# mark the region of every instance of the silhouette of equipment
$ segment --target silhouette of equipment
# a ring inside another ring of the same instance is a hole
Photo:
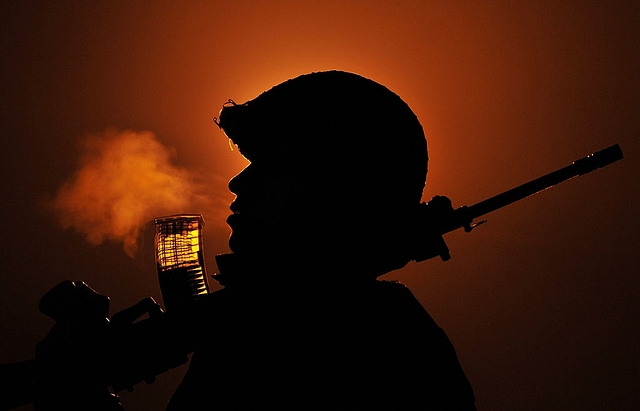
[[[427,203],[421,204],[428,211],[421,213],[423,218],[420,224],[420,232],[428,234],[422,238],[422,243],[419,247],[417,262],[439,256],[444,262],[451,258],[448,248],[442,237],[445,234],[463,227],[465,232],[470,232],[476,227],[486,222],[484,219],[474,224],[474,220],[491,212],[578,176],[586,174],[615,162],[623,158],[623,153],[619,145],[616,144],[580,159],[567,166],[494,196],[470,206],[462,206],[456,209],[452,208],[450,199],[443,196],[436,196]]]
[[[213,293],[193,301],[178,310],[164,312],[151,296],[108,319],[109,298],[97,293],[81,281],[65,281],[52,289],[41,299],[39,309],[57,322],[45,339],[38,344],[35,359],[11,364],[1,364],[0,371],[8,382],[17,375],[0,396],[0,410],[9,410],[35,401],[37,410],[55,409],[47,406],[37,406],[42,395],[48,395],[47,402],[63,409],[82,409],[81,404],[76,408],[68,403],[69,387],[76,386],[76,402],[100,402],[104,409],[119,409],[118,398],[109,391],[108,386],[116,393],[125,388],[132,391],[134,385],[143,381],[150,383],[160,374],[187,362],[187,355],[193,352],[200,332],[211,320],[210,313],[215,312],[223,318],[229,306],[223,295]],[[617,144],[577,160],[567,166],[475,204],[454,209],[448,197],[438,196],[421,205],[424,210],[418,229],[416,262],[439,256],[444,262],[451,257],[442,235],[460,228],[468,232],[485,221],[474,223],[475,219],[562,182],[606,166],[624,158],[621,148]],[[224,258],[220,258],[219,265],[222,269]],[[138,321],[144,314],[149,317]]]
[[[84,409],[109,410],[121,410],[118,397],[109,388],[116,393],[124,389],[132,390],[134,385],[144,381],[151,384],[158,375],[187,362],[187,354],[194,349],[181,344],[192,339],[177,341],[172,332],[182,332],[181,327],[171,330],[172,317],[165,314],[153,298],[147,297],[133,306],[114,314],[109,321],[108,316],[110,301],[108,297],[101,295],[81,281],[63,281],[41,297],[39,310],[56,321],[50,332],[36,347],[36,358],[24,366],[29,366],[33,380],[20,394],[22,404],[16,403],[18,399],[4,398],[0,403],[0,409],[10,409],[33,401],[36,410],[77,410]],[[135,322],[144,315],[149,315],[146,320]]]
[[[155,241],[156,263],[160,288],[165,309],[170,310],[177,309],[209,294],[202,244],[202,228],[205,222],[201,214],[182,214],[155,218],[154,222],[156,227]]]

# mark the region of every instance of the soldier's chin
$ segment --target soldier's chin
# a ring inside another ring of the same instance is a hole
[[[229,238],[229,247],[232,252],[236,254],[249,255],[254,255],[260,252],[261,249],[265,249],[266,247],[263,242],[256,239],[256,236],[249,236],[240,234],[236,232],[232,232],[231,236]]]
[[[237,232],[231,234],[228,244],[230,249],[234,254],[241,255],[244,257],[260,259],[272,257],[277,254],[279,255],[285,252],[290,251],[290,247],[283,247],[282,243],[276,238],[263,232],[241,233]]]
[[[233,253],[241,253],[243,248],[242,243],[243,245],[243,243],[239,235],[234,232],[233,231],[229,238],[228,243],[229,247]]]

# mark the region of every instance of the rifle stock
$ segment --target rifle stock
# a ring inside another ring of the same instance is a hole
[[[154,316],[129,324],[110,324],[92,334],[85,339],[57,347],[54,351],[43,353],[37,347],[35,359],[0,365],[0,376],[11,384],[4,384],[0,393],[0,411],[9,410],[38,401],[39,391],[43,389],[50,393],[58,387],[67,387],[68,392],[61,392],[60,396],[74,396],[72,387],[109,387],[116,393],[126,389],[130,391],[141,382],[152,383],[156,376],[186,363],[189,354],[193,352],[207,316],[212,311],[224,315],[226,303],[225,293],[212,293],[205,298],[191,303],[179,310]]]

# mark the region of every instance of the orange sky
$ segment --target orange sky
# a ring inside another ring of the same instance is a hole
[[[473,203],[554,170],[592,152],[619,142],[625,154],[625,160],[488,215],[489,222],[469,235],[458,231],[447,236],[452,261],[429,260],[386,276],[406,283],[452,340],[476,393],[480,410],[631,409],[638,401],[638,276],[639,220],[637,215],[640,94],[639,85],[640,8],[634,1],[271,1],[107,2],[27,2],[8,0],[0,7],[2,151],[2,211],[7,221],[0,248],[4,269],[0,279],[1,363],[31,358],[34,345],[48,331],[52,321],[36,311],[38,298],[60,280],[81,279],[112,298],[112,311],[121,309],[148,295],[159,298],[152,248],[153,230],[142,224],[138,257],[129,259],[118,238],[91,244],[82,232],[62,228],[49,206],[63,185],[79,174],[87,136],[104,136],[106,132],[147,133],[168,153],[166,167],[188,174],[189,202],[169,204],[145,213],[202,213],[206,221],[204,245],[208,271],[215,272],[214,254],[226,252],[229,230],[224,222],[232,196],[225,183],[246,164],[211,120],[229,97],[240,103],[291,77],[308,72],[330,69],[353,71],[386,85],[410,105],[424,126],[430,157],[425,200],[436,194],[448,195],[456,206]],[[128,410],[161,409],[181,375],[179,370],[122,397]]]

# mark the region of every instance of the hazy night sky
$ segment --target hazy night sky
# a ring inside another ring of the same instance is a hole
[[[54,322],[36,310],[39,298],[59,281],[81,279],[111,298],[113,313],[149,295],[160,299],[152,250],[152,217],[177,213],[203,213],[206,255],[208,273],[216,272],[214,254],[228,252],[226,217],[233,197],[225,185],[246,163],[211,120],[229,97],[240,103],[287,79],[307,72],[336,69],[355,72],[387,86],[408,102],[424,126],[430,157],[425,200],[436,194],[449,195],[455,207],[476,202],[564,166],[592,152],[620,143],[626,159],[488,215],[489,222],[470,234],[455,232],[446,237],[453,259],[445,263],[433,259],[384,276],[406,283],[452,340],[476,394],[478,410],[633,410],[640,401],[639,235],[640,119],[640,4],[636,1],[188,1],[4,1],[0,7],[2,55],[0,105],[3,234],[0,238],[0,363],[33,358],[34,347]],[[121,396],[127,410],[162,410],[184,371],[184,367]]]

